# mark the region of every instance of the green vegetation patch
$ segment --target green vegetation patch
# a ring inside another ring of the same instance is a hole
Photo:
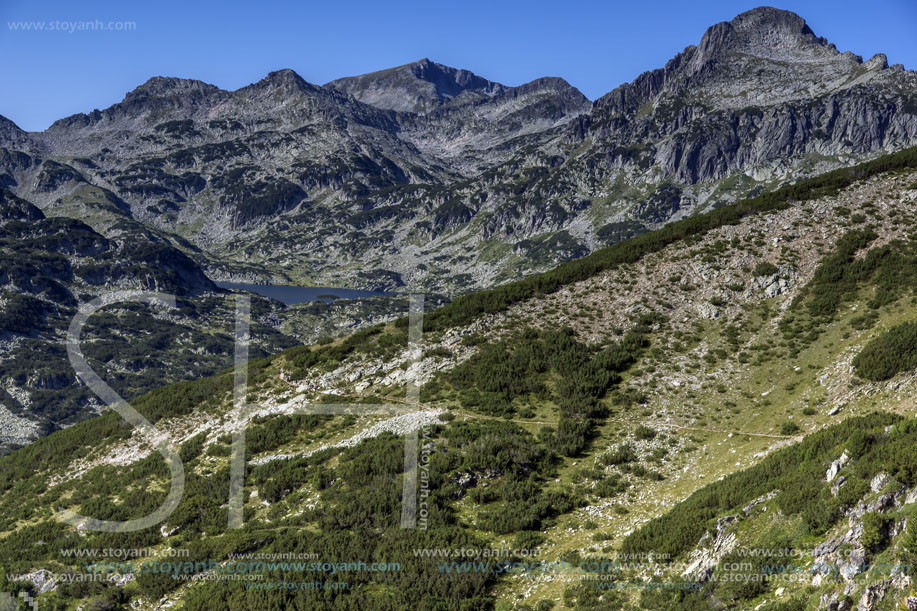
[[[874,311],[894,302],[907,292],[913,293],[917,287],[917,242],[912,241],[895,240],[886,245],[870,249],[861,257],[860,252],[876,239],[876,234],[869,228],[850,231],[839,239],[834,250],[826,255],[814,273],[813,278],[800,292],[779,325],[792,355],[819,337],[825,325],[834,320],[843,305],[855,300],[865,290],[869,311],[852,318],[851,324],[855,329],[869,328],[879,318]]]
[[[807,436],[802,442],[772,454],[753,467],[730,475],[697,491],[666,514],[645,524],[625,539],[621,550],[627,553],[644,553],[667,554],[672,560],[694,547],[707,530],[715,526],[717,518],[740,511],[744,505],[774,490],[780,491],[774,501],[785,515],[801,516],[808,534],[821,534],[840,518],[844,509],[860,500],[844,494],[831,495],[830,486],[825,481],[825,469],[849,446],[856,459],[846,469],[860,481],[870,481],[880,470],[888,473],[897,481],[909,486],[917,483],[917,421],[904,419],[897,415],[877,413],[850,419]],[[886,434],[885,427],[896,425]]]
[[[867,344],[854,359],[853,364],[858,375],[863,378],[873,381],[881,381],[889,379],[901,372],[917,369],[917,322],[908,322],[893,327]]]
[[[605,417],[605,407],[599,403],[611,387],[620,381],[619,373],[628,369],[648,344],[644,327],[639,327],[618,341],[603,347],[588,346],[577,340],[571,329],[544,331],[528,329],[509,339],[486,345],[476,355],[439,378],[458,391],[458,398],[463,407],[489,415],[510,416],[533,398],[550,400],[557,406],[559,417],[556,431],[547,431],[548,444],[563,455],[574,456],[580,453],[592,435],[596,419]]]

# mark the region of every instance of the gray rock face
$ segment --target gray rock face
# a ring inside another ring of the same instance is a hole
[[[779,494],[779,490],[774,490],[752,501],[743,508],[743,514],[747,516],[753,512],[755,508],[767,502],[775,497]]]
[[[816,586],[820,584],[827,578],[838,578],[846,582],[850,582],[865,569],[866,550],[860,546],[858,540],[862,528],[856,528],[848,531],[841,537],[833,538],[815,547],[812,552],[813,560],[811,571],[813,575],[812,585]],[[852,546],[851,550],[841,548],[846,545]]]
[[[826,481],[830,482],[834,480],[840,470],[846,465],[850,458],[847,452],[845,450],[840,457],[831,463],[826,473]]]
[[[354,77],[347,77],[330,82],[326,86],[351,95],[362,102],[380,108],[405,112],[426,113],[464,94],[469,99],[492,96],[503,91],[503,86],[478,76],[469,71],[456,69],[433,62],[426,58],[417,62],[381,71]]]
[[[870,483],[870,489],[875,493],[881,491],[890,480],[890,478],[888,474],[884,472],[881,472],[872,479]]]
[[[698,548],[692,556],[691,561],[681,575],[700,582],[708,581],[713,573],[714,569],[723,557],[731,551],[737,545],[737,539],[735,531],[737,516],[725,516],[717,520],[716,529],[707,532],[698,543]]]
[[[897,575],[897,576],[866,587],[864,589],[856,608],[859,611],[870,611],[875,608],[885,597],[889,592],[894,590],[905,591],[910,585],[910,577],[906,575]],[[912,601],[912,597],[907,597],[907,608],[911,608]]]
[[[697,305],[698,312],[703,319],[716,319],[718,318],[723,314],[719,308],[708,302],[702,302]]]
[[[45,569],[39,569],[32,572],[25,574],[19,576],[21,580],[30,582],[35,589],[37,594],[43,594],[57,589],[57,582],[53,574],[49,571]]]
[[[487,286],[550,267],[636,233],[776,185],[917,143],[917,74],[888,64],[881,54],[865,62],[816,36],[798,14],[762,7],[710,28],[699,41],[661,67],[617,88],[593,103],[560,78],[542,78],[514,88],[427,60],[316,86],[289,70],[274,72],[258,82],[232,92],[189,79],[154,77],[109,108],[61,119],[42,133],[27,133],[0,118],[0,184],[52,214],[82,217],[101,233],[127,225],[175,236],[218,279],[243,276],[340,286],[406,286],[447,293]],[[782,277],[762,289],[773,295],[786,290],[793,278]]]
[[[18,149],[29,149],[35,147],[28,134],[7,118],[0,116],[0,142],[3,146]]]
[[[819,609],[824,609],[827,611],[850,611],[853,607],[853,601],[847,596],[841,597],[839,593],[835,592],[829,594],[825,594],[821,596]]]

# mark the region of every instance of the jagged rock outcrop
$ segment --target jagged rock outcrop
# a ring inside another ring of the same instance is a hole
[[[19,150],[30,150],[34,147],[34,143],[26,132],[19,128],[16,124],[5,117],[0,116],[0,145],[5,146]]]
[[[726,516],[718,519],[715,530],[708,531],[698,543],[698,548],[691,561],[682,573],[682,576],[701,582],[707,581],[713,573],[714,569],[723,557],[735,548],[738,541],[734,531],[737,524],[737,516]]]
[[[833,481],[841,469],[848,463],[850,458],[848,453],[845,450],[839,458],[831,463],[826,473],[826,481],[831,482]]]

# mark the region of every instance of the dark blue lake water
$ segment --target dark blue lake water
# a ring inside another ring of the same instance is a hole
[[[278,300],[288,305],[310,301],[333,301],[337,299],[350,299],[366,297],[392,295],[392,293],[327,287],[306,287],[283,285],[263,285],[227,282],[216,282],[215,284],[221,288],[247,290]]]

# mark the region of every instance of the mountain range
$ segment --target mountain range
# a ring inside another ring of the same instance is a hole
[[[764,6],[707,29],[697,46],[690,46],[666,63],[592,102],[561,78],[542,78],[514,88],[427,60],[317,86],[288,70],[273,72],[258,82],[232,92],[195,80],[154,77],[109,108],[58,120],[43,132],[26,132],[0,117],[0,185],[52,215],[78,217],[104,236],[114,229],[153,233],[181,249],[215,280],[246,280],[383,289],[408,288],[458,294],[534,273],[677,219],[819,173],[917,143],[917,74],[876,55],[867,61],[820,38],[795,14]]]
[[[912,568],[917,561],[917,73],[838,50],[793,13],[763,6],[714,27],[668,62],[592,102],[559,77],[511,87],[427,60],[316,86],[285,69],[234,92],[189,79],[154,77],[108,108],[61,119],[42,132],[26,132],[0,116],[0,609],[26,606],[57,611],[333,609],[536,611],[738,610],[783,611],[917,608]],[[251,294],[250,361],[234,364],[236,292],[219,287],[230,280],[386,289],[398,295],[292,305]],[[117,289],[175,294],[175,304],[119,302],[93,314],[82,336],[79,353],[153,428],[137,427],[97,398],[67,359],[67,329],[81,307]],[[162,519],[137,530],[95,531],[96,521],[135,521],[159,509]],[[429,292],[420,317],[404,293],[416,290]]]

